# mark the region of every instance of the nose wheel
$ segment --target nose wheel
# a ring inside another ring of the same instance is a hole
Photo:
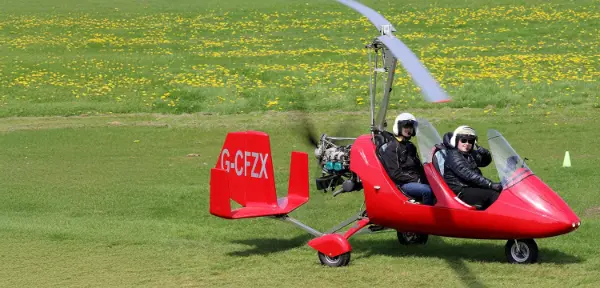
[[[538,247],[536,243],[533,239],[521,239],[517,240],[508,240],[505,246],[505,253],[509,263],[518,264],[526,264],[535,263],[538,258]]]

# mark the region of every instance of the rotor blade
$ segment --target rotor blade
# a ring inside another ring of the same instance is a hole
[[[377,29],[381,32],[382,25],[388,25],[392,26],[391,31],[394,32],[396,31],[388,20],[374,10],[358,2],[351,0],[336,0],[339,2],[355,10],[360,13],[364,16],[368,18]]]
[[[411,74],[412,78],[421,89],[421,91],[426,100],[430,102],[445,102],[450,101],[450,97],[445,92],[439,85],[437,81],[432,77],[430,73],[422,64],[413,52],[401,41],[397,38],[383,35],[376,38],[383,43],[400,62],[405,69]]]

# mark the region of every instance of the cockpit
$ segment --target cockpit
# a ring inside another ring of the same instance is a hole
[[[494,163],[500,179],[503,189],[508,189],[513,187],[512,192],[518,195],[526,193],[527,187],[519,185],[518,189],[513,188],[517,184],[529,176],[534,175],[525,162],[526,159],[521,158],[498,131],[494,130],[488,130],[488,142]],[[436,195],[445,191],[452,194],[455,199],[459,200],[449,188],[448,191],[443,178],[446,149],[450,147],[449,142],[453,132],[444,133],[444,139],[441,138],[434,126],[425,119],[419,119],[419,128],[416,136],[422,163],[426,166],[429,162],[434,167],[438,175],[433,175],[438,183],[429,183],[433,186],[438,186],[440,191]],[[521,197],[529,197],[526,195],[521,195]]]

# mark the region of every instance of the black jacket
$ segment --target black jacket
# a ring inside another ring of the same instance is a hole
[[[380,157],[383,165],[391,179],[398,185],[402,185],[407,183],[414,182],[427,183],[425,173],[416,148],[414,144],[407,140],[399,141],[394,137],[380,147]]]
[[[448,149],[445,159],[444,179],[448,186],[457,194],[465,187],[490,188],[493,182],[483,176],[479,168],[477,167],[486,167],[491,163],[492,157],[489,151],[482,147],[479,148],[468,153],[459,151],[457,148]]]

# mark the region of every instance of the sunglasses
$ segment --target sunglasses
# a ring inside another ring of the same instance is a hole
[[[476,139],[469,139],[464,138],[460,139],[460,141],[461,143],[465,143],[474,144],[475,140]]]

